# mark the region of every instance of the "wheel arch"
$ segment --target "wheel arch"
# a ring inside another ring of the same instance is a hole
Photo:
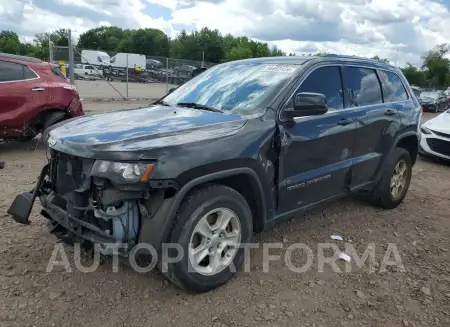
[[[143,222],[139,240],[140,243],[144,243],[151,244],[157,252],[160,252],[162,243],[166,241],[174,220],[182,202],[190,192],[198,188],[211,183],[227,186],[237,191],[245,198],[249,205],[252,212],[252,216],[254,227],[254,231],[258,231],[262,230],[266,216],[266,202],[264,196],[264,190],[256,172],[253,169],[246,167],[236,168],[216,172],[198,177],[188,182],[179,189],[174,196],[163,201],[159,210],[152,219]],[[248,182],[250,187],[248,189],[239,185]]]
[[[50,108],[42,110],[32,118],[28,124],[31,127],[42,128],[47,118],[53,114],[54,113],[59,112],[63,113],[69,117],[71,115],[67,112],[66,108],[62,108],[56,107],[54,108]]]
[[[410,131],[405,131],[398,135],[393,143],[380,168],[378,172],[374,181],[376,182],[380,180],[388,164],[394,150],[398,147],[403,148],[409,152],[410,154],[413,165],[414,165],[417,159],[419,140],[418,135],[416,131],[408,130]]]
[[[397,139],[394,147],[392,148],[394,149],[398,147],[402,148],[408,151],[411,157],[411,158],[413,165],[414,165],[417,159],[418,150],[419,144],[419,139],[416,132],[409,132],[401,136]]]

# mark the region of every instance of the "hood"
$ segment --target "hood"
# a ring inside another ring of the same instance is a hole
[[[435,131],[440,132],[447,134],[450,134],[450,110],[446,110],[448,111],[442,113],[434,118],[424,123],[424,126],[430,129]]]
[[[82,117],[70,120],[50,130],[47,140],[48,145],[56,150],[78,156],[88,158],[114,160],[109,157],[117,153],[122,159],[131,160],[139,160],[146,151],[161,148],[222,137],[226,135],[236,133],[238,129],[244,126],[247,120],[244,116],[211,112],[207,111],[186,108],[162,106],[158,106],[100,114]]]

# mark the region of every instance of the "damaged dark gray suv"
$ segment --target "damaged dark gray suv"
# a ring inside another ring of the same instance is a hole
[[[397,68],[380,62],[362,58],[328,55],[320,57],[287,57],[251,59],[218,65],[197,76],[147,108],[81,117],[56,125],[45,133],[49,161],[43,168],[35,188],[16,197],[8,212],[19,222],[27,225],[34,200],[39,197],[42,207],[42,215],[48,218],[51,232],[68,243],[81,242],[87,246],[95,245],[105,257],[117,252],[125,258],[140,244],[150,245],[159,256],[167,242],[179,245],[184,254],[179,261],[169,263],[164,273],[173,282],[190,292],[205,292],[226,283],[244,261],[244,244],[251,242],[253,234],[277,221],[355,192],[365,193],[372,204],[385,208],[394,208],[401,203],[408,189],[418,149],[418,130],[421,108],[405,78]],[[176,257],[180,249],[169,248],[168,257]]]

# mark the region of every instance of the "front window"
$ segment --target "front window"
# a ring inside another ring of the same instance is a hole
[[[164,98],[165,102],[173,106],[179,103],[194,103],[215,108],[225,112],[247,115],[256,113],[266,107],[288,81],[295,75],[298,65],[271,64],[242,62],[242,63],[225,64],[216,66],[195,77]]]

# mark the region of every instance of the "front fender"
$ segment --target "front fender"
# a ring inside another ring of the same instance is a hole
[[[162,243],[164,243],[168,236],[178,210],[183,200],[188,193],[196,187],[203,184],[228,177],[245,174],[250,176],[257,187],[259,193],[255,195],[258,197],[258,201],[262,207],[263,221],[266,221],[266,202],[264,199],[264,194],[262,185],[255,171],[250,168],[242,167],[217,172],[195,178],[187,183],[172,197],[164,200],[158,210],[152,218],[144,220],[141,225],[141,229],[139,239],[139,243],[149,244],[155,248],[158,253],[160,253]]]

